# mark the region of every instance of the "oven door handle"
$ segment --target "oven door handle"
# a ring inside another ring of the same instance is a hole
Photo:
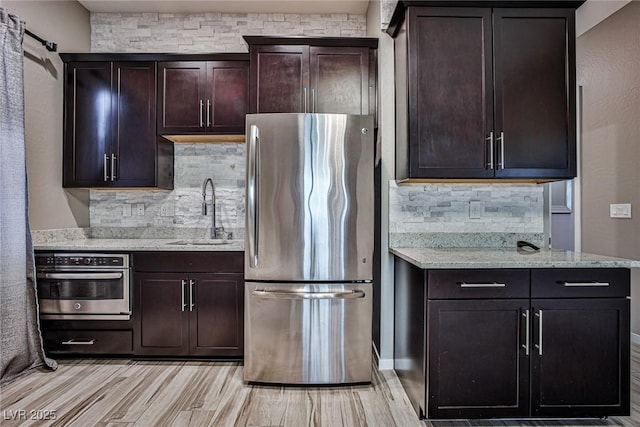
[[[89,280],[112,279],[119,279],[123,277],[123,272],[113,272],[111,273],[50,273],[38,274],[36,278],[54,279],[58,279],[63,280],[67,279],[78,280]]]

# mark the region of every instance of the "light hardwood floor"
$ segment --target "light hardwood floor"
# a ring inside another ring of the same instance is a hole
[[[119,359],[77,360],[60,360],[58,371],[36,371],[0,389],[0,423],[3,427],[35,425],[68,426],[325,426],[443,427],[466,426],[640,426],[640,346],[634,345],[632,349],[632,417],[611,417],[606,420],[505,420],[419,421],[393,371],[374,371],[372,385],[341,387],[278,387],[245,385],[242,380],[242,365],[231,362],[172,361],[147,361]],[[41,421],[30,418],[47,416],[47,411],[55,412],[55,420]]]

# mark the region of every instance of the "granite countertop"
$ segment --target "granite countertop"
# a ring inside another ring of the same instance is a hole
[[[67,239],[54,240],[40,243],[34,242],[34,250],[64,251],[124,251],[128,252],[139,251],[244,251],[244,240],[211,240],[199,239],[195,240],[191,239],[149,239],[127,238],[82,238],[80,239],[73,238]]]
[[[640,268],[640,261],[617,258],[578,252],[559,250],[544,250],[524,253],[510,248],[391,248],[390,252],[399,257],[422,269],[460,269],[483,268]]]

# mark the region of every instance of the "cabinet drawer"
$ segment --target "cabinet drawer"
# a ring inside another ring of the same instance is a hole
[[[220,273],[244,273],[244,252],[237,251],[229,252],[218,251],[210,252],[185,252],[181,251],[175,252],[156,251],[152,252],[135,252],[133,255],[133,267],[135,271],[150,272],[197,272]]]
[[[430,270],[427,275],[429,299],[464,299],[487,298],[529,298],[529,270],[523,269],[488,269],[468,270]]]
[[[44,348],[47,352],[61,354],[133,354],[132,330],[70,330],[65,331],[55,330],[43,331]]]
[[[531,273],[531,286],[532,298],[560,298],[564,297],[571,298],[606,297],[625,297],[630,295],[630,270],[626,269],[534,269]]]

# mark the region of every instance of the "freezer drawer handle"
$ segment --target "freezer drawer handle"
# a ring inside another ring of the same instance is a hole
[[[599,282],[595,281],[591,282],[568,282],[564,281],[566,282],[560,282],[566,287],[607,287],[611,285],[607,282]]]
[[[506,284],[504,283],[491,282],[487,283],[474,283],[458,282],[461,288],[499,288],[506,287]]]
[[[357,290],[341,292],[301,292],[279,291],[269,291],[257,289],[251,292],[253,295],[264,298],[279,299],[346,299],[365,298],[365,292],[361,290]]]

